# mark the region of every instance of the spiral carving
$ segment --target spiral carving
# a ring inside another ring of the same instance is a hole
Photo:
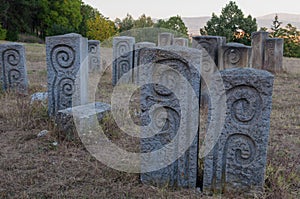
[[[15,69],[11,69],[8,73],[8,77],[9,85],[11,85],[15,83],[19,83],[22,76],[20,71]]]
[[[65,78],[61,80],[59,84],[59,86],[61,89],[61,94],[65,96],[68,96],[69,97],[73,95],[75,91],[75,85],[74,80],[67,78]]]
[[[98,53],[97,52],[97,48],[96,45],[89,45],[89,53],[94,54]]]
[[[229,161],[233,159],[234,162],[239,165],[247,165],[251,164],[254,160],[256,155],[256,147],[255,143],[251,137],[247,135],[239,134],[234,134],[229,137],[226,142],[226,148],[225,153],[227,161]]]
[[[257,120],[260,116],[262,100],[257,90],[251,87],[245,86],[238,86],[228,91],[227,95],[228,97],[227,104],[228,102],[228,107],[231,107],[230,110],[231,115],[233,120],[239,124],[247,125],[257,121]]]
[[[54,67],[58,66],[65,69],[65,68],[69,68],[74,64],[75,58],[75,52],[73,48],[69,46],[65,45],[58,45],[53,48],[51,54],[52,63]]]
[[[3,52],[4,62],[5,66],[7,64],[11,66],[17,66],[20,62],[21,58],[19,52],[17,50],[11,49],[9,49]]]
[[[202,53],[203,57],[209,57],[211,55],[212,51],[212,46],[209,42],[205,41],[201,41],[197,46],[196,48],[202,50]]]
[[[121,73],[123,74],[128,72],[131,68],[130,69],[130,65],[128,61],[129,60],[121,60],[119,63],[120,70],[123,71]]]
[[[225,52],[225,55],[229,63],[233,64],[237,64],[241,59],[242,55],[241,57],[241,53],[240,51],[236,49],[231,48],[229,49]]]
[[[118,48],[117,46],[118,52],[118,58],[119,56],[123,57],[126,57],[130,49],[129,43],[125,41],[122,41],[118,43]]]

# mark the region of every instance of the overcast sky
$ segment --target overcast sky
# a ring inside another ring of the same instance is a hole
[[[159,0],[82,0],[86,3],[98,9],[104,16],[109,17],[112,21],[116,18],[124,18],[128,12],[135,18],[137,18],[144,13],[148,16],[150,16],[153,18],[168,18],[175,15],[179,15],[182,17],[188,17],[211,16],[212,13],[220,14],[221,10],[230,0]],[[236,2],[239,7],[243,12],[246,15],[250,14],[254,17],[262,16],[267,14],[276,13],[285,13],[300,14],[300,0],[236,0]]]

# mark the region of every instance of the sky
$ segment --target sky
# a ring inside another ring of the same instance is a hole
[[[144,14],[147,16],[151,16],[151,18],[164,19],[177,15],[184,17],[192,17],[211,16],[213,12],[220,15],[221,10],[230,0],[163,0],[82,0],[86,3],[99,10],[104,16],[108,17],[112,20],[125,18],[127,13],[131,14],[135,19]],[[257,17],[273,13],[283,13],[300,14],[300,4],[299,0],[235,0],[238,6],[243,12],[246,15],[250,14],[254,17]]]

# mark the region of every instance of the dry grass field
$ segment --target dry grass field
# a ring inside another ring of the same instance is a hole
[[[239,196],[229,193],[225,195],[205,196],[197,190],[176,190],[168,188],[158,188],[141,184],[138,174],[126,173],[114,170],[106,166],[91,156],[79,140],[70,141],[56,131],[54,123],[47,115],[47,105],[40,103],[30,104],[30,96],[19,96],[13,93],[0,92],[0,198],[244,198],[243,194]],[[300,64],[300,60],[293,59],[293,69],[289,71],[290,60],[285,59],[285,65],[287,72],[276,75],[273,98],[273,109],[271,117],[271,128],[268,152],[268,161],[265,182],[265,191],[254,196],[256,198],[268,198],[272,199],[287,198],[300,198]],[[29,94],[36,92],[46,91],[47,77],[45,58],[45,46],[40,44],[26,44],[27,67],[30,84]],[[107,135],[113,142],[122,146],[127,146],[137,141],[122,134],[110,117],[106,117],[103,125]],[[97,98],[105,102],[109,102],[111,90],[111,73],[108,69],[102,79]],[[45,137],[37,137],[38,132],[46,129],[50,131]],[[130,146],[134,148],[138,146]]]

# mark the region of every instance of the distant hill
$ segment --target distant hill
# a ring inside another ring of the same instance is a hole
[[[182,17],[182,19],[188,28],[190,34],[195,35],[199,35],[199,29],[205,26],[210,17],[206,16],[202,17]],[[280,21],[284,23],[280,27],[284,27],[289,23],[290,23],[294,26],[296,26],[300,31],[300,14],[299,14],[277,13],[278,16]],[[257,21],[258,27],[258,28],[262,27],[271,28],[272,23],[276,14],[274,12],[273,14],[269,14],[264,16],[255,17]]]

